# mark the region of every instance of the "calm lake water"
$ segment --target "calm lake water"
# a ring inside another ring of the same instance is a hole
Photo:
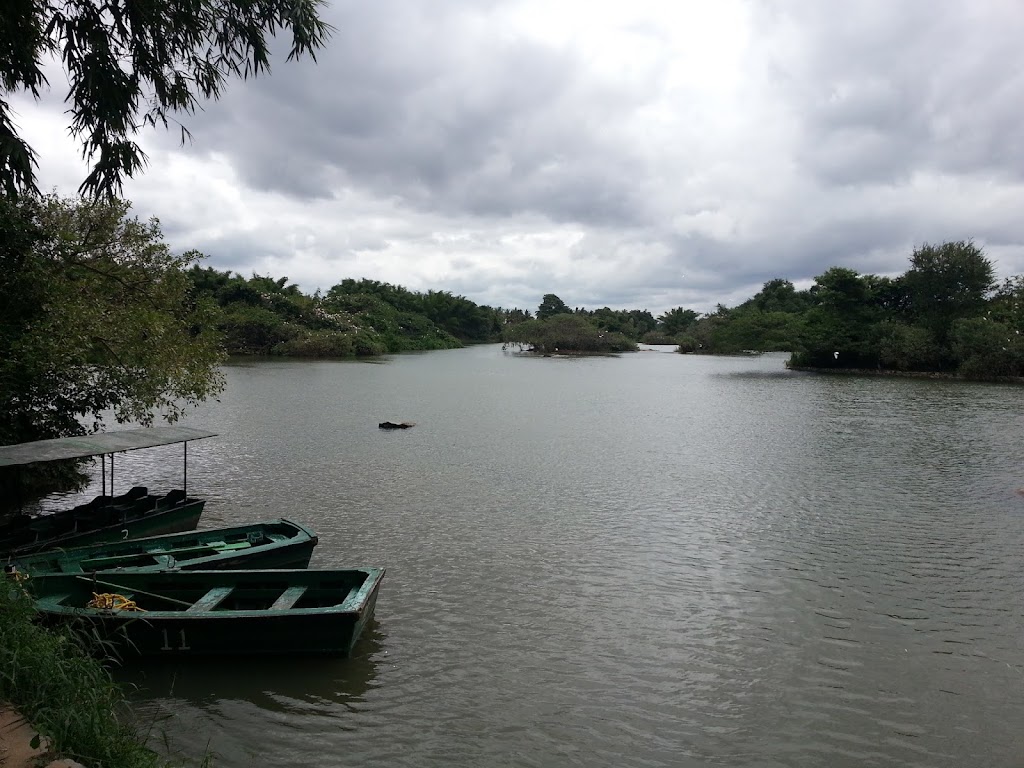
[[[189,492],[209,498],[201,528],[287,515],[321,535],[311,566],[386,565],[374,626],[351,659],[184,663],[126,671],[142,720],[153,723],[154,746],[176,755],[216,754],[215,766],[1024,766],[1024,406],[1021,388],[942,381],[832,377],[787,372],[783,356],[715,358],[646,352],[613,358],[531,359],[486,346],[364,362],[263,362],[228,366],[225,394],[185,420],[220,434],[189,445]],[[181,446],[118,457],[118,490],[137,482],[159,489],[180,483]],[[386,419],[416,421],[412,430],[385,432],[376,425]]]

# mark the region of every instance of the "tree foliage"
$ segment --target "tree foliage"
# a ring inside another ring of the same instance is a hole
[[[24,90],[38,99],[47,83],[44,68],[51,56],[60,60],[69,80],[68,102],[72,132],[81,143],[84,155],[93,165],[79,192],[93,196],[119,194],[124,176],[132,177],[143,165],[146,157],[133,137],[141,126],[168,126],[175,113],[192,113],[203,98],[218,98],[230,76],[250,77],[269,70],[268,36],[287,29],[291,34],[290,60],[307,54],[315,58],[331,30],[317,15],[324,0],[113,0],[101,3],[89,0],[5,0],[0,6],[0,96]],[[27,142],[16,132],[8,102],[0,97],[0,185],[8,197],[35,190],[36,156]],[[181,126],[183,142],[188,135],[187,128]]]
[[[559,314],[571,314],[572,310],[555,294],[545,294],[543,297],[536,314],[537,319],[544,320]]]
[[[723,354],[778,350],[792,352],[793,366],[956,372],[974,377],[1015,376],[1024,368],[1024,277],[1010,278],[992,292],[984,255],[968,243],[934,246],[951,266],[938,270],[941,261],[913,258],[909,275],[893,277],[864,274],[840,266],[826,269],[809,289],[799,291],[789,280],[771,279],[750,299],[732,308],[720,305],[706,315],[678,306],[655,319],[647,310],[569,308],[555,294],[544,294],[538,318],[523,310],[485,307],[444,291],[412,292],[402,287],[371,280],[344,279],[324,295],[305,296],[285,278],[254,275],[250,278],[198,267],[192,269],[196,295],[209,295],[224,309],[220,324],[228,339],[230,351],[241,353],[326,356],[372,355],[496,340],[531,345],[542,352],[607,352],[634,349],[637,342],[675,343],[680,352]],[[928,276],[932,292],[922,295],[914,282]],[[949,321],[945,338],[936,332],[935,317]],[[940,310],[932,306],[929,296],[954,297],[939,301]]]
[[[1024,375],[1024,276],[1011,277],[995,288],[993,266],[978,246],[968,240],[921,246],[912,253],[908,272],[896,277],[862,274],[844,267],[832,267],[820,274],[809,290],[798,290],[788,280],[770,279],[754,297],[731,309],[720,304],[715,311],[699,317],[675,337],[680,353],[734,354],[746,350],[791,350],[791,364],[797,367],[875,369],[914,372],[950,372],[977,379]],[[674,310],[658,319],[663,327],[679,312]]]
[[[224,334],[227,352],[240,355],[280,355],[322,357],[368,356],[390,353],[459,347],[463,344],[499,340],[503,325],[522,318],[524,312],[478,305],[464,297],[444,291],[415,292],[381,281],[344,279],[325,294],[305,295],[285,278],[276,279],[255,274],[250,278],[196,266],[190,272],[195,296],[207,296],[222,308],[218,324]]]
[[[812,303],[808,292],[798,292],[791,281],[780,279],[774,279],[764,283],[760,292],[754,296],[751,302],[756,309],[763,312],[800,313],[806,311]]]
[[[620,333],[602,330],[587,318],[576,314],[560,313],[545,319],[539,318],[512,325],[506,326],[504,338],[506,342],[517,344],[530,345],[534,351],[546,354],[569,353],[604,353],[634,351],[638,348],[635,343]]]
[[[76,435],[99,429],[111,414],[116,421],[151,424],[158,416],[171,423],[188,407],[221,390],[220,346],[214,323],[214,307],[189,297],[190,282],[184,270],[198,254],[172,255],[162,241],[158,221],[142,222],[128,216],[129,204],[118,201],[91,202],[25,196],[16,201],[0,198],[0,445]],[[74,465],[44,464],[39,472],[21,472],[17,484],[10,472],[0,472],[0,484],[10,502],[14,492],[27,495],[78,480]]]
[[[197,255],[173,256],[163,242],[158,221],[143,222],[128,216],[129,204],[118,201],[86,202],[52,197],[0,202],[0,261],[0,442],[9,443],[83,433],[83,417],[99,425],[108,410],[119,420],[150,424],[158,414],[172,423],[187,407],[218,391],[223,384],[217,367],[221,358],[209,305],[189,299],[190,282],[184,270]]]
[[[911,257],[911,267],[903,277],[909,302],[909,311],[915,321],[929,328],[940,342],[945,342],[955,321],[978,314],[995,286],[994,267],[972,241],[946,242],[937,246],[926,244],[916,249]]]
[[[680,307],[676,307],[659,316],[658,321],[658,329],[667,335],[671,336],[675,336],[686,331],[696,323],[700,316],[700,314],[693,310]]]

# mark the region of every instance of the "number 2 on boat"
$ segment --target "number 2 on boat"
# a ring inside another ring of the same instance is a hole
[[[175,650],[182,651],[186,651],[191,650],[187,643],[184,629],[179,629],[180,644],[177,648],[171,647],[169,639],[168,630],[164,628],[162,629],[163,637],[163,645],[160,650],[165,651]]]

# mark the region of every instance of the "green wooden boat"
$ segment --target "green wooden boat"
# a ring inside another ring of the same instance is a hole
[[[185,427],[159,427],[127,430],[76,437],[50,439],[0,447],[0,467],[15,468],[31,464],[101,456],[103,466],[102,493],[90,501],[73,508],[33,517],[22,513],[0,527],[0,553],[25,554],[55,547],[76,547],[89,544],[194,530],[197,526],[205,504],[204,500],[189,496],[187,492],[187,445],[189,441],[211,437],[213,433]],[[122,495],[114,495],[114,458],[118,452],[184,443],[183,486],[163,494],[150,494],[146,487],[138,485]],[[108,458],[109,462],[109,495],[108,490]]]
[[[33,577],[21,582],[33,598],[38,617],[47,624],[78,623],[118,647],[125,658],[133,655],[165,657],[211,655],[326,654],[347,656],[372,617],[384,568],[356,568],[340,570],[258,570],[228,571],[106,572],[92,575],[54,574]],[[98,597],[101,604],[126,607],[88,607]]]
[[[198,570],[235,569],[306,568],[319,538],[310,529],[286,519],[278,519],[237,526],[202,530],[63,549],[50,549],[40,553],[9,558],[9,563],[20,572],[35,576],[51,573],[81,573],[127,569],[149,571],[180,569]]]
[[[137,487],[121,497],[98,497],[87,504],[14,523],[0,534],[0,551],[13,555],[21,555],[57,547],[77,547],[83,545],[193,530],[197,528],[206,500],[186,496],[183,490],[173,490],[165,495],[149,494],[145,487]]]

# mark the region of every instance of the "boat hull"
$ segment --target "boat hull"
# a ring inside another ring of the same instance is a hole
[[[383,568],[358,568],[341,570],[307,570],[187,571],[150,574],[131,571],[99,573],[95,576],[45,575],[27,581],[39,616],[45,623],[79,625],[117,647],[124,659],[133,656],[156,657],[274,655],[349,655],[373,616]],[[91,595],[115,593],[153,609],[142,612],[84,607]]]
[[[281,655],[318,655],[349,656],[365,626],[365,621],[348,614],[328,614],[287,616],[276,615],[194,619],[188,617],[150,616],[139,614],[132,618],[112,618],[90,619],[90,623],[105,638],[118,646],[121,657],[256,656]]]
[[[35,576],[51,573],[84,573],[130,569],[150,572],[174,569],[194,570],[223,569],[295,569],[307,567],[319,538],[311,530],[284,518],[238,526],[175,533],[114,542],[99,543],[67,549],[59,548],[13,558],[11,562],[20,571]]]

